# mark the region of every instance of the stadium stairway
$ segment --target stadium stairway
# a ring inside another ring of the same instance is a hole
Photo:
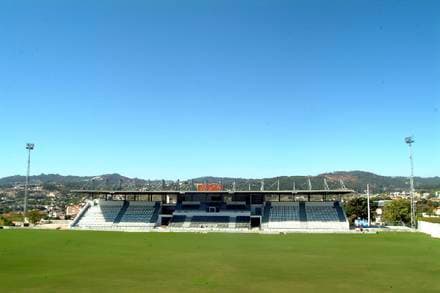
[[[158,221],[159,215],[161,208],[160,204],[161,203],[157,202],[156,201],[155,208],[154,212],[150,220],[150,223],[156,223]]]
[[[299,205],[299,218],[301,222],[307,222],[307,215],[305,207],[305,202],[300,202]]]
[[[344,212],[342,208],[339,203],[340,202],[335,202],[334,205],[335,208],[338,216],[338,218],[340,222],[344,222],[346,221],[346,217]]]
[[[115,224],[120,223],[121,220],[127,210],[129,206],[129,202],[128,201],[124,201],[124,203],[114,221]]]
[[[88,210],[91,206],[91,205],[90,201],[87,201],[85,205],[82,207],[80,211],[73,220],[71,224],[70,223],[70,228],[77,226],[82,217],[86,214]]]
[[[270,202],[266,202],[266,204],[264,206],[262,221],[264,223],[265,223],[269,222],[269,218],[270,214],[271,204]]]

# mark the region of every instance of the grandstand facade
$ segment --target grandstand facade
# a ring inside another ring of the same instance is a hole
[[[290,232],[343,232],[349,230],[349,223],[340,202],[342,197],[353,193],[353,190],[336,190],[270,191],[118,191],[78,190],[73,192],[85,194],[89,197],[87,202],[69,226],[73,229],[136,231],[201,231],[246,232],[252,231],[275,232],[279,231]]]

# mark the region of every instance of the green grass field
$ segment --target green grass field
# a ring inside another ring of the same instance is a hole
[[[419,233],[386,233],[374,235],[350,234],[301,234],[279,235],[237,234],[140,233],[17,230],[0,230],[0,292],[26,291],[31,292],[209,292],[425,292],[440,292],[440,241]]]

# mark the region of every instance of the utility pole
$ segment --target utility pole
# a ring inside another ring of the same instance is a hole
[[[405,139],[405,143],[407,143],[409,148],[409,152],[410,166],[411,169],[410,174],[410,189],[411,209],[411,228],[415,229],[416,227],[416,207],[414,197],[415,190],[414,187],[414,174],[413,169],[414,171],[413,156],[412,145],[415,141],[413,137],[412,136],[410,137],[406,137]]]
[[[369,184],[367,184],[367,201],[368,217],[368,227],[372,226],[371,225],[371,221],[370,208],[370,197]]]
[[[277,189],[279,192],[280,188],[280,181],[278,177],[277,182]]]
[[[31,150],[35,149],[34,148],[34,144],[32,143],[28,143],[26,144],[26,148],[28,151],[27,170],[27,172],[25,186],[25,190],[24,207],[23,212],[24,210],[23,218],[24,216],[23,224],[28,223],[27,214],[27,206],[28,196],[29,190],[28,192],[29,186],[30,166]]]

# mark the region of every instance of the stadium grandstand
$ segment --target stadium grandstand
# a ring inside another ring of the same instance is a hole
[[[76,217],[69,226],[74,229],[134,231],[146,231],[163,230],[184,232],[193,231],[245,232],[249,231],[322,232],[343,232],[349,230],[349,223],[345,213],[340,204],[342,197],[355,191],[346,189],[334,190],[321,190],[233,191],[213,190],[208,190],[186,191],[134,191],[74,190],[73,192],[87,195],[88,200]]]

